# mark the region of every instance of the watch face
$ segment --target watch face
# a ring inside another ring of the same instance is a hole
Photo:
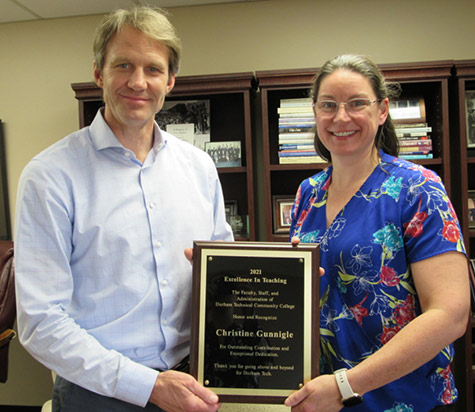
[[[345,407],[348,407],[355,406],[363,402],[363,398],[359,395],[357,394],[353,394],[353,395],[343,400],[342,402]]]

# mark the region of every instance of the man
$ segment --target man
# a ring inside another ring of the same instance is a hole
[[[167,93],[173,88],[180,58],[180,44],[173,27],[161,10],[140,7],[129,11],[119,10],[106,17],[98,28],[94,43],[94,80],[103,90],[105,108],[99,112],[91,125],[66,137],[38,155],[27,166],[20,177],[16,217],[16,283],[18,298],[18,325],[21,342],[36,359],[57,373],[53,397],[53,411],[104,411],[167,410],[216,411],[219,406],[217,396],[197,383],[191,375],[173,370],[189,354],[191,285],[191,266],[182,252],[195,240],[232,240],[232,232],[226,223],[222,192],[215,166],[207,154],[159,129],[153,118],[161,108]]]

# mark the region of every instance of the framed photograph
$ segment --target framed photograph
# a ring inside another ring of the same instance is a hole
[[[468,216],[469,228],[475,228],[475,190],[469,190],[468,193]]]
[[[295,196],[286,196],[288,195],[281,196],[275,195],[277,196],[273,196],[273,211],[274,229],[274,233],[289,233],[291,224],[291,210],[294,202]]]
[[[205,143],[210,141],[210,100],[166,100],[163,105],[162,109],[156,114],[155,118],[160,128],[172,134],[180,139],[188,142],[203,150]]]
[[[10,217],[9,208],[9,202],[7,182],[6,169],[6,161],[4,141],[3,130],[3,125],[0,119],[0,240],[12,240]]]
[[[240,167],[242,162],[241,161],[241,141],[222,141],[220,142],[209,142],[205,143],[205,150],[211,157],[215,163],[217,168],[224,167]]]
[[[467,143],[467,148],[475,148],[475,90],[466,90],[466,121]]]

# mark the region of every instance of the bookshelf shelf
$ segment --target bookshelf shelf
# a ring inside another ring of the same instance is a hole
[[[241,147],[242,167],[217,167],[223,189],[225,201],[236,201],[239,215],[248,216],[248,236],[235,236],[237,240],[255,240],[256,236],[254,202],[253,156],[251,134],[251,101],[255,94],[255,78],[252,72],[239,73],[195,76],[177,76],[173,91],[166,97],[166,101],[197,100],[210,100],[210,118],[211,142],[230,141],[240,141]],[[93,83],[72,83],[72,87],[79,106],[79,120],[80,128],[89,125],[102,105],[102,90]]]

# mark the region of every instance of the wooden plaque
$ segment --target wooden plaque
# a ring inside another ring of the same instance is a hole
[[[283,403],[288,396],[317,375],[319,370],[319,250],[316,244],[303,244],[296,246],[286,243],[242,242],[197,242],[194,246],[191,344],[190,353],[190,373],[203,385],[218,394],[220,402],[247,403]]]

